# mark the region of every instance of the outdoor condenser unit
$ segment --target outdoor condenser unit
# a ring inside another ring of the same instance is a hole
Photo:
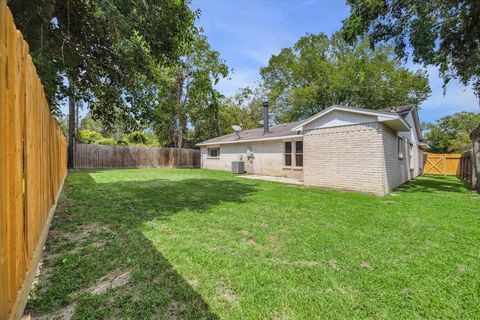
[[[245,172],[244,167],[244,162],[242,161],[232,161],[232,173],[239,174],[243,174]]]

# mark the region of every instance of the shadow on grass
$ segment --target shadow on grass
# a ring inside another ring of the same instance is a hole
[[[122,181],[110,183],[96,183],[87,172],[74,172],[69,175],[67,182],[68,193],[56,212],[47,242],[45,266],[33,298],[28,303],[26,313],[36,315],[52,315],[53,311],[75,305],[75,318],[81,319],[124,318],[156,318],[218,319],[209,306],[186,279],[182,278],[170,263],[141,232],[144,223],[153,220],[168,219],[179,211],[191,210],[193,214],[208,214],[208,209],[223,202],[243,202],[245,197],[254,192],[254,185],[228,180],[206,179],[187,179],[174,181],[161,179],[142,181]],[[127,270],[132,270],[128,283],[100,294],[95,294],[88,290],[106,276]]]
[[[468,191],[468,189],[463,181],[455,177],[451,176],[446,177],[440,176],[421,176],[409,182],[397,190],[403,192],[415,192],[432,193],[443,192],[464,193]]]

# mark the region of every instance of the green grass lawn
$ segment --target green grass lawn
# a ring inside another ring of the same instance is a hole
[[[171,169],[133,169],[129,170],[75,171],[70,173],[49,234],[39,281],[27,306],[27,313],[52,317],[62,313],[77,319],[127,318],[136,319],[256,319],[435,318],[480,319],[480,196],[466,189],[461,181],[454,177],[421,177],[386,197],[380,197],[310,188],[239,178],[225,172]]]

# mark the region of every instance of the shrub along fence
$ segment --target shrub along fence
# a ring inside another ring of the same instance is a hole
[[[88,144],[76,144],[75,155],[74,168],[131,168],[154,167],[163,167],[196,168],[200,168],[200,151],[191,149],[165,148],[142,147],[136,146],[116,146]]]
[[[66,160],[66,140],[60,128],[51,115],[40,80],[28,51],[28,46],[21,34],[15,27],[11,13],[7,7],[5,0],[0,0],[0,319],[20,318],[24,308],[48,231],[53,211],[67,171]]]

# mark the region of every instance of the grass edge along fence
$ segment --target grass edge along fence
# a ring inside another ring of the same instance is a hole
[[[132,168],[159,167],[193,168],[200,168],[200,150],[173,148],[161,148],[137,146],[119,146],[86,144],[77,144],[75,147],[75,153],[74,168],[79,169],[85,169]]]
[[[22,35],[16,28],[12,15],[4,0],[0,0],[0,319],[17,319],[21,317],[28,297],[53,214],[67,171],[67,143],[62,131],[50,112],[43,88]]]

